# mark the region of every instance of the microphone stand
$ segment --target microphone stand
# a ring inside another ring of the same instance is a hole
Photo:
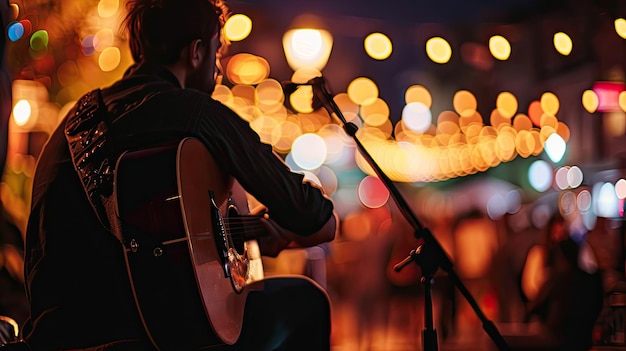
[[[434,274],[439,267],[446,272],[451,280],[467,301],[481,321],[484,330],[501,351],[508,351],[509,347],[493,322],[487,319],[477,303],[454,270],[452,262],[439,243],[429,230],[422,225],[390,178],[385,174],[364,147],[356,135],[358,128],[355,124],[347,121],[336,104],[332,96],[327,90],[324,78],[320,76],[310,80],[307,84],[313,86],[313,108],[324,107],[332,117],[333,115],[343,123],[344,130],[355,142],[360,152],[389,191],[403,215],[414,230],[414,236],[418,239],[422,239],[422,243],[415,249],[410,251],[409,256],[394,266],[394,271],[399,271],[412,262],[417,264],[421,267],[422,273],[421,281],[425,284],[425,304],[424,308],[425,328],[423,332],[423,351],[438,351],[437,333],[434,327],[432,305],[432,280]]]

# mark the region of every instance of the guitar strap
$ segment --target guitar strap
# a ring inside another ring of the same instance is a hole
[[[116,213],[115,197],[113,192],[114,169],[117,156],[113,149],[115,143],[109,118],[100,88],[90,92],[81,98],[72,112],[68,117],[65,127],[65,133],[74,167],[80,179],[84,190],[101,224],[117,238],[120,242],[124,243],[121,227],[121,223]]]
[[[114,235],[121,243],[127,244],[121,228],[136,230],[122,221],[117,214],[117,199],[114,193],[114,187],[115,167],[118,159],[124,151],[139,149],[181,140],[185,136],[180,132],[172,132],[133,134],[131,138],[126,138],[128,142],[122,143],[115,132],[100,89],[95,89],[84,96],[79,100],[66,121],[65,134],[74,167],[80,179],[85,193],[101,225]]]

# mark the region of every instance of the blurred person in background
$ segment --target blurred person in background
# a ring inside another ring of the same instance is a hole
[[[593,252],[586,239],[587,232],[582,224],[580,216],[572,216],[565,218],[557,211],[550,219],[546,227],[544,240],[533,247],[535,254],[540,256],[543,263],[540,274],[540,283],[535,294],[528,300],[526,320],[530,325],[532,334],[504,335],[513,350],[580,351],[589,350],[593,345],[593,329],[603,305],[604,290],[601,271],[598,267]],[[531,269],[528,265],[525,269]]]

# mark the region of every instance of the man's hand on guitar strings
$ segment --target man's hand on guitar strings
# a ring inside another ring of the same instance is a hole
[[[265,228],[269,235],[262,236],[257,239],[260,249],[262,255],[271,257],[275,257],[283,250],[290,246],[291,240],[290,238],[294,236],[293,233],[281,227],[267,216],[260,219],[261,223]]]

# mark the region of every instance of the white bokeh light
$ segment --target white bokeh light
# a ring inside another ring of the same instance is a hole
[[[579,187],[582,184],[584,177],[582,170],[578,167],[577,166],[573,166],[568,170],[567,177],[568,185],[573,188]]]
[[[625,199],[626,197],[626,180],[622,178],[618,180],[615,185],[615,190],[616,194],[619,199]]]
[[[531,186],[539,192],[543,192],[549,189],[552,183],[552,167],[546,161],[542,160],[538,160],[533,162],[529,169],[528,174],[529,179]]]
[[[13,115],[15,123],[20,126],[27,124],[31,116],[32,109],[30,104],[28,100],[23,99],[18,101],[15,105],[13,109]]]
[[[594,211],[597,216],[610,218],[611,217],[619,217],[619,200],[616,194],[614,185],[608,182],[604,183],[598,183],[594,185],[593,192],[593,197]]]
[[[424,104],[420,102],[412,102],[404,106],[402,113],[402,120],[405,126],[411,130],[415,132],[422,133],[428,130],[432,123],[432,114],[429,108]]]
[[[487,213],[490,218],[495,220],[499,218],[507,212],[507,206],[505,198],[500,194],[495,194],[490,197],[487,203]]]
[[[544,145],[545,150],[548,156],[552,161],[552,162],[557,163],[561,161],[565,153],[566,149],[566,144],[562,137],[558,133],[554,133],[549,136]]]
[[[569,168],[567,167],[561,167],[556,171],[555,178],[555,183],[558,188],[558,189],[563,190],[569,188],[568,177]]]
[[[323,164],[326,159],[327,151],[327,147],[323,138],[316,134],[311,133],[307,133],[297,137],[293,144],[291,151],[294,162],[304,170],[313,170],[318,168]]]
[[[310,171],[302,171],[303,176],[304,174],[304,179],[309,181],[321,187],[322,185],[321,180],[315,174]]]

